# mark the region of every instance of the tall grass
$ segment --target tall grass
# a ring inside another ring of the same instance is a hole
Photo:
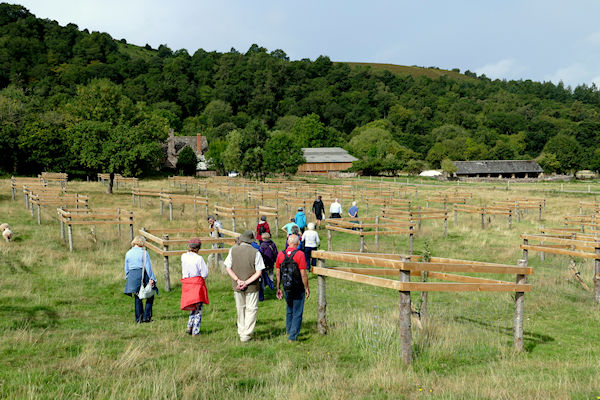
[[[525,294],[525,353],[514,353],[512,345],[513,298],[511,294],[485,293],[429,293],[429,316],[422,330],[413,328],[414,365],[401,364],[398,328],[398,294],[394,291],[327,279],[329,334],[321,337],[316,330],[316,279],[310,278],[312,297],[307,300],[299,343],[288,344],[285,334],[285,306],[269,290],[260,306],[254,340],[244,346],[236,336],[235,309],[229,278],[214,270],[207,279],[211,304],[205,307],[200,337],[192,338],[184,333],[187,315],[179,309],[179,258],[171,257],[172,292],[163,291],[162,257],[151,256],[161,292],[155,302],[154,323],[137,325],[133,321],[133,300],[123,295],[123,256],[129,247],[127,230],[118,238],[115,227],[97,227],[95,243],[86,227],[75,227],[75,253],[69,254],[51,208],[43,210],[43,224],[39,226],[24,208],[21,197],[12,203],[7,179],[0,182],[0,222],[10,222],[17,237],[12,244],[0,243],[0,397],[20,399],[229,398],[352,399],[442,398],[447,399],[541,399],[594,398],[600,394],[597,375],[600,365],[599,308],[567,271],[569,258],[548,255],[543,263],[531,252],[533,292]],[[415,236],[415,254],[429,250],[433,256],[490,261],[515,265],[521,255],[519,234],[535,232],[540,223],[532,211],[509,230],[505,217],[494,217],[484,231],[477,216],[459,215],[458,227],[449,219],[447,240],[443,236],[443,221],[426,221]],[[92,207],[120,207],[136,211],[136,227],[194,226],[205,222],[203,216],[177,210],[175,222],[159,215],[159,202],[132,207],[130,194],[123,190],[109,197],[99,183],[69,182],[69,189],[90,194]],[[578,203],[584,195],[549,194],[543,224],[559,227],[561,215],[579,212]],[[512,185],[509,191],[484,185],[472,188],[475,204],[513,196],[536,196],[535,185]],[[379,252],[407,252],[407,237],[381,237]],[[334,232],[334,250],[358,250],[359,238]],[[577,267],[588,284],[592,286],[592,262],[577,260]],[[144,187],[167,188],[166,180],[143,182]],[[441,189],[419,188],[419,201],[422,206],[426,195]],[[367,238],[367,246],[374,251],[373,238]],[[325,247],[326,231],[319,232]],[[418,292],[412,298],[418,305]]]

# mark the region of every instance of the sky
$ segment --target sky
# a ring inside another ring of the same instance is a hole
[[[210,51],[228,52],[232,47],[243,53],[254,43],[270,50],[283,49],[292,60],[326,55],[333,61],[388,63],[402,65],[468,70],[496,79],[524,79],[558,82],[574,87],[580,84],[600,84],[600,1],[596,0],[415,0],[411,1],[399,0],[307,0],[301,1],[263,0],[22,0],[18,2],[38,17],[55,20],[62,25],[73,23],[84,29],[109,33],[112,37],[143,46],[149,43],[154,49],[163,43],[173,50],[186,49],[191,55],[199,48]]]

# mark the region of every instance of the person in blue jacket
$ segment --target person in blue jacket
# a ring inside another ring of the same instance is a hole
[[[135,301],[135,318],[136,322],[141,323],[151,322],[152,318],[152,310],[154,299],[154,295],[146,300],[145,309],[143,306],[143,302],[137,295],[143,279],[144,285],[151,283],[156,294],[158,294],[158,290],[156,284],[156,278],[153,272],[150,259],[148,252],[144,248],[146,240],[143,236],[136,236],[131,243],[132,248],[126,253],[124,267],[126,283],[124,293],[129,296],[133,296]],[[144,275],[142,278],[142,271],[144,268]]]
[[[301,232],[305,232],[304,231],[307,225],[307,219],[302,207],[299,207],[298,210],[297,214],[295,216],[295,222],[298,226],[299,227]]]

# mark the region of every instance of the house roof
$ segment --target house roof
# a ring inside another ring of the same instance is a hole
[[[307,163],[338,163],[352,162],[358,160],[358,159],[352,156],[345,150],[339,147],[323,147],[319,148],[302,148],[303,154],[305,159]]]
[[[530,160],[481,160],[479,161],[455,161],[453,162],[457,168],[456,175],[475,174],[524,173],[542,173],[543,171],[537,162]]]

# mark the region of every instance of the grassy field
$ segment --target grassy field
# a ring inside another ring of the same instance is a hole
[[[184,333],[188,315],[180,310],[179,257],[171,257],[172,292],[162,290],[155,302],[154,323],[135,325],[132,299],[123,295],[123,257],[129,247],[127,229],[119,240],[115,227],[97,227],[98,243],[93,243],[87,228],[75,227],[75,252],[70,254],[62,239],[52,209],[45,209],[40,227],[24,208],[22,196],[11,202],[9,180],[0,183],[0,222],[10,222],[17,237],[11,244],[0,243],[0,350],[0,398],[23,399],[172,399],[177,398],[224,399],[237,398],[260,399],[420,399],[594,399],[600,396],[600,352],[599,307],[567,271],[567,257],[548,256],[543,264],[535,252],[530,254],[533,291],[525,295],[525,353],[514,353],[512,343],[513,295],[504,293],[429,293],[429,319],[423,330],[413,329],[414,365],[406,366],[401,363],[398,330],[398,294],[394,291],[328,279],[328,335],[322,336],[316,332],[316,277],[310,277],[312,294],[306,304],[300,341],[288,345],[285,333],[285,305],[267,290],[265,302],[260,303],[254,341],[241,345],[235,330],[235,307],[229,279],[214,269],[207,280],[211,304],[205,308],[200,337],[192,338]],[[450,219],[448,239],[444,239],[440,221],[426,221],[415,237],[415,253],[427,250],[434,256],[488,261],[515,265],[521,256],[519,234],[534,233],[539,225],[536,213],[529,213],[509,231],[505,218],[497,218],[482,232],[478,217],[460,215],[457,227]],[[73,182],[68,189],[90,194],[91,207],[122,207],[136,211],[136,228],[193,226],[205,222],[176,207],[173,223],[159,216],[159,203],[145,199],[143,208],[131,207],[131,195],[125,190],[110,196],[99,183]],[[459,189],[474,192],[474,203],[519,196],[541,196],[540,189],[560,189],[560,184],[537,185],[495,184],[472,186],[461,184]],[[579,213],[578,201],[594,199],[594,195],[546,192],[545,226],[561,227],[560,216]],[[359,239],[334,232],[334,250],[358,250]],[[407,252],[406,238],[382,238],[379,251]],[[576,260],[584,280],[592,287],[592,262]],[[152,264],[157,274],[159,289],[163,289],[162,258],[152,254]],[[166,188],[166,181],[143,181],[142,188]],[[419,188],[420,203],[428,192],[440,189]],[[569,188],[587,190],[587,184],[572,184]],[[372,236],[366,240],[369,251],[375,251]],[[326,247],[326,231],[319,232]],[[412,300],[419,305],[417,292]]]
[[[444,75],[450,78],[461,80],[472,80],[474,79],[458,72],[436,68],[429,68],[414,66],[406,66],[391,64],[372,63],[352,62],[348,62],[346,63],[352,67],[362,66],[360,67],[368,66],[375,70],[386,70],[399,75],[409,75],[414,77],[425,76],[434,79],[436,79]]]

